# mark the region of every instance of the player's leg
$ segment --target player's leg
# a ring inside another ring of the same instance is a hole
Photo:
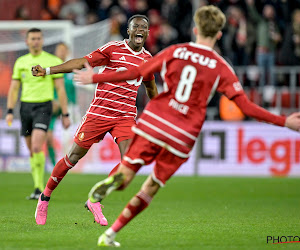
[[[141,189],[129,202],[123,210],[117,219],[109,229],[103,234],[99,237],[98,242],[98,246],[120,246],[120,243],[114,241],[117,233],[125,226],[135,217],[145,209],[150,203],[155,195],[158,191],[160,187],[158,183],[154,181],[151,174],[144,183]]]
[[[45,130],[37,129],[33,129],[31,137],[31,146],[33,162],[34,165],[36,170],[37,180],[37,184],[38,188],[42,191],[44,188],[44,179],[45,159],[45,155],[43,151],[42,150],[43,144],[45,143],[47,136],[47,134]]]
[[[84,116],[81,123],[78,128],[75,134],[73,143],[69,153],[56,164],[46,185],[46,187],[42,194],[40,198],[41,203],[41,209],[39,209],[39,202],[36,211],[36,220],[37,224],[45,224],[47,217],[47,211],[48,203],[50,199],[52,193],[70,169],[75,166],[80,159],[87,153],[89,149],[94,143],[99,141],[104,137],[105,133],[102,133],[101,127],[95,119],[89,119],[85,116]],[[101,223],[98,220],[97,223]]]
[[[136,124],[137,123],[133,120],[130,120],[126,121],[126,120],[118,123],[110,132],[113,137],[118,145],[120,151],[121,159],[122,159],[132,140],[134,134],[132,133],[131,128],[132,126]],[[117,172],[119,165],[118,163],[111,171],[108,176],[112,176],[113,175]]]
[[[122,159],[124,155],[132,140],[133,139],[126,139],[128,140],[121,141],[118,145],[120,152],[121,156],[121,160]],[[116,174],[120,165],[120,163],[118,163],[111,171],[108,176],[110,177],[111,176],[115,174],[115,172]]]
[[[38,175],[37,170],[35,166],[33,158],[33,154],[31,144],[32,138],[31,136],[33,124],[33,115],[32,111],[34,107],[35,106],[31,103],[27,103],[21,102],[20,114],[21,120],[21,135],[25,137],[26,144],[30,153],[30,164],[32,176],[34,184],[34,189],[33,193],[29,194],[31,195],[25,198],[30,199],[38,199],[38,197],[41,191],[38,187]]]
[[[35,199],[38,199],[39,194],[40,196],[41,191],[38,187],[37,171],[36,170],[33,159],[31,149],[31,135],[27,135],[29,136],[25,136],[25,141],[28,149],[30,153],[30,159],[29,157],[31,172],[32,176],[34,185],[34,190],[30,195],[25,198],[31,200]]]
[[[120,245],[119,243],[114,241],[116,234],[125,226],[137,215],[145,209],[150,203],[155,195],[158,191],[160,187],[165,185],[166,181],[171,178],[171,177],[188,158],[181,158],[174,155],[165,149],[161,149],[159,153],[155,158],[156,162],[153,172],[147,179],[143,185],[139,193],[134,197],[131,200],[124,209],[120,215],[110,228],[103,234],[99,237],[98,242],[98,246],[115,246]]]
[[[40,197],[36,210],[35,216],[37,225],[38,224],[42,225],[46,223],[47,218],[47,214],[48,204],[52,193],[70,169],[75,166],[78,161],[88,152],[88,149],[83,148],[77,145],[74,141],[71,149],[67,155],[59,161],[57,163],[54,168],[43,192]]]
[[[145,164],[150,164],[158,153],[157,151],[160,147],[150,142],[144,138],[137,135],[134,135],[130,146],[120,165],[116,174],[109,177],[95,184],[92,188],[89,193],[89,200],[92,202],[98,202],[103,199],[113,191],[116,190],[122,186],[124,188],[129,184],[134,177],[137,171]]]

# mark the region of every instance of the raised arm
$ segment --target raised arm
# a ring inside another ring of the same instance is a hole
[[[50,67],[46,69],[41,67],[40,65],[33,66],[32,69],[32,75],[35,76],[43,76],[52,74],[63,73],[69,73],[73,71],[74,69],[78,69],[79,70],[83,68],[85,63],[89,63],[87,59],[83,57],[83,58],[72,59],[66,62],[59,65]],[[48,73],[47,71],[48,69]]]

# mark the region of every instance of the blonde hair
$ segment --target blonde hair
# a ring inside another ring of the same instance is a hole
[[[226,22],[226,18],[223,12],[217,7],[212,5],[207,5],[209,6],[204,6],[196,10],[195,14],[194,15],[194,21],[197,27],[200,34],[201,35],[205,37],[215,37],[218,32],[223,28]]]

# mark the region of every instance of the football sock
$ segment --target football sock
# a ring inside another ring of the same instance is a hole
[[[152,199],[152,197],[142,191],[140,191],[135,197],[139,199],[139,204],[135,206],[134,206],[129,202],[117,219],[111,227],[112,231],[116,233],[118,232],[129,222],[137,215],[145,209],[150,203]],[[128,213],[129,215],[130,216],[125,216],[122,214],[126,214]],[[125,210],[129,210],[129,214],[128,211]]]
[[[117,171],[120,164],[119,162],[111,171],[108,176],[110,177],[110,176],[114,175]]]
[[[33,157],[31,157],[29,158],[30,162],[31,172],[33,180],[35,190],[37,187],[38,189],[37,178],[37,173],[36,168],[34,164],[34,160]]]
[[[49,145],[48,146],[48,151],[50,160],[53,166],[55,166],[56,160],[56,156],[55,151],[53,146]]]
[[[44,187],[44,179],[45,161],[45,155],[43,151],[42,151],[38,153],[33,153],[33,163],[36,173],[35,171],[36,177],[36,187],[43,191]]]
[[[111,238],[112,239],[114,239],[116,235],[116,233],[111,227],[105,231],[105,234]]]
[[[59,161],[55,166],[48,181],[45,189],[43,192],[45,196],[50,197],[53,190],[57,187],[60,182],[71,168],[75,165],[71,163],[66,154],[66,156]]]

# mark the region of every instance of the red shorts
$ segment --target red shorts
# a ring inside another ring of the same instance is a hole
[[[94,144],[92,143],[97,143],[104,138],[105,134],[108,132],[111,134],[117,144],[124,140],[132,139],[134,134],[131,130],[131,127],[136,124],[135,120],[128,120],[124,119],[115,121],[100,120],[96,118],[84,116],[74,136],[74,142],[83,148],[88,149]]]
[[[135,134],[133,138],[132,142],[128,150],[123,158],[122,163],[129,168],[136,172],[143,166],[141,165],[147,165],[151,163],[155,160],[156,162],[152,175],[154,181],[158,183],[160,186],[164,186],[166,182],[179,168],[182,164],[188,160],[188,158],[182,158],[175,155],[174,154],[158,145],[151,142],[143,137]]]

